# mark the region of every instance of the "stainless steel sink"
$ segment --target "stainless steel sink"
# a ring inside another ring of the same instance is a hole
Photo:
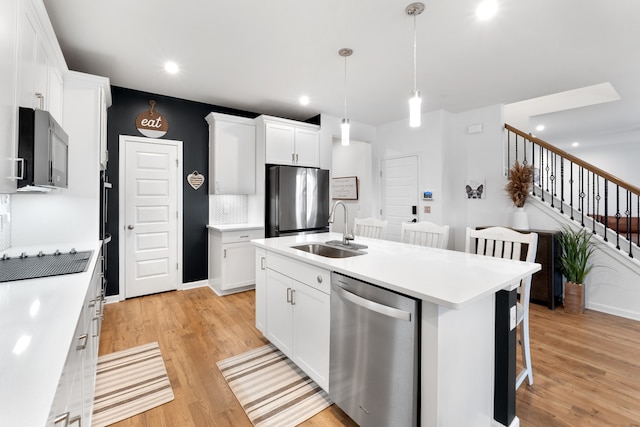
[[[362,255],[367,254],[364,252],[353,250],[348,250],[326,245],[319,243],[312,243],[310,244],[306,244],[295,246],[291,248],[303,251],[313,254],[331,258],[344,258]]]

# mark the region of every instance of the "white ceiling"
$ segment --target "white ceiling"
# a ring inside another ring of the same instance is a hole
[[[245,110],[305,120],[322,112],[339,118],[344,115],[344,59],[338,55],[339,48],[350,47],[355,52],[347,61],[348,118],[374,126],[406,118],[413,81],[413,19],[404,12],[411,0],[244,0],[43,0],[70,69],[110,77],[112,85]],[[597,135],[599,143],[612,142],[608,135],[639,133],[640,124],[640,2],[631,0],[498,0],[499,12],[491,21],[477,21],[474,11],[480,0],[425,0],[426,11],[417,17],[418,49],[418,86],[423,96],[423,112],[439,109],[457,112],[499,103],[507,104],[609,82],[622,100],[539,116],[547,121],[547,130],[537,136],[551,142],[555,131],[558,136],[584,128]],[[166,75],[162,64],[169,59],[177,62],[182,69],[178,75]],[[296,102],[303,93],[311,97],[311,104],[303,108]]]

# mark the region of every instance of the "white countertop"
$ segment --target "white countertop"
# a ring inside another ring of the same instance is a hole
[[[237,231],[248,230],[263,229],[265,225],[259,224],[239,223],[241,224],[207,224],[207,228],[222,232],[225,231]]]
[[[496,292],[501,289],[512,289],[523,278],[541,269],[541,264],[507,260],[454,251],[424,247],[384,240],[356,237],[355,243],[368,245],[365,255],[343,258],[330,258],[312,254],[290,247],[299,244],[332,240],[342,240],[342,235],[337,233],[323,233],[251,240],[254,245],[328,270],[333,271],[452,309],[463,309],[466,305]]]
[[[54,246],[24,247],[10,248],[0,253],[15,256],[24,251],[31,255],[39,251],[52,252],[57,249],[67,253],[73,246],[79,251],[94,251],[85,272],[51,277],[0,283],[0,425],[15,426],[45,426],[47,419],[72,340],[99,253],[101,241],[94,242],[83,242]],[[19,340],[27,344],[25,349],[17,355],[14,351]]]

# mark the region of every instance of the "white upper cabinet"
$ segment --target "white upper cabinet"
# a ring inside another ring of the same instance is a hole
[[[19,48],[18,61],[18,71],[17,98],[19,106],[47,110],[62,126],[63,100],[63,76],[67,69],[58,43],[43,5],[39,2],[31,0],[19,2],[18,25],[18,44]]]
[[[0,5],[0,15],[2,19],[2,37],[0,37],[0,53],[3,59],[0,64],[0,92],[2,96],[0,100],[0,137],[3,142],[0,145],[0,193],[11,193],[16,191],[18,177],[23,163],[17,158],[18,132],[18,107],[39,108],[50,111],[53,117],[63,126],[63,78],[68,69],[42,1],[38,0],[1,0]]]
[[[259,142],[265,145],[265,164],[293,165],[297,166],[320,167],[320,135],[319,126],[301,122],[267,116],[260,116],[257,120]]]
[[[205,117],[209,125],[209,174],[210,178],[209,187],[210,194],[254,194],[256,190],[256,133],[254,120],[246,118],[216,113],[211,113]]]
[[[0,5],[0,16],[4,17],[3,22],[2,36],[0,38],[0,55],[3,59],[0,63],[0,101],[0,145],[0,193],[10,193],[15,191],[17,182],[14,177],[16,176],[18,163],[15,159],[17,154],[17,112],[15,96],[17,81],[16,63],[17,59],[17,30],[18,26],[17,19],[10,19],[10,17],[17,17],[18,0],[1,0]]]
[[[70,146],[69,154],[70,174],[69,190],[75,194],[77,190],[86,195],[94,195],[97,190],[93,180],[85,178],[99,176],[99,170],[106,170],[107,160],[107,138],[106,131],[107,109],[111,104],[111,97],[110,80],[105,77],[70,71],[65,74],[64,85],[64,115],[65,129],[69,136]],[[77,176],[81,179],[73,179]]]

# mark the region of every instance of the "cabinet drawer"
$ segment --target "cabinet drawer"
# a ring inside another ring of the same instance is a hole
[[[255,239],[264,238],[264,229],[251,229],[253,230],[248,230],[226,231],[222,232],[222,243],[238,242],[242,242],[249,241]]]
[[[292,259],[272,252],[268,252],[267,257],[267,268],[278,272],[327,294],[330,294],[330,271],[301,262]]]

